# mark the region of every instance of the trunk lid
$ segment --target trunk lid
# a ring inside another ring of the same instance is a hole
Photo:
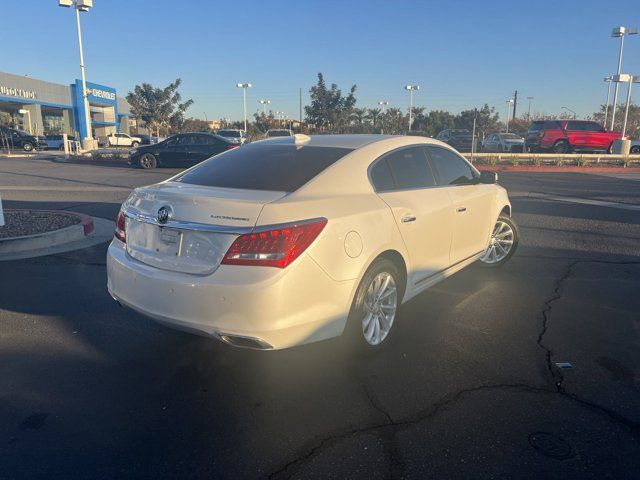
[[[249,232],[255,225],[264,205],[282,198],[287,193],[265,191],[230,189],[189,185],[176,182],[167,183],[136,189],[125,203],[127,250],[132,257],[148,265],[166,270],[199,275],[208,275],[216,270],[229,247],[239,234]],[[162,209],[170,215],[166,222],[158,212]]]

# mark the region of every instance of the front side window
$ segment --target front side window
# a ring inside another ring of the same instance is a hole
[[[380,159],[371,170],[371,179],[377,191],[415,189],[431,187],[436,185],[434,177],[428,163],[422,147],[411,147],[397,150],[390,153]]]
[[[178,177],[175,181],[190,184],[224,188],[292,192],[298,189],[331,165],[352,151],[348,148],[307,146],[299,147],[293,144],[271,144],[268,142],[251,144],[233,149],[209,159]]]
[[[584,131],[585,129],[585,124],[581,122],[573,122],[571,121],[567,123],[567,125],[566,129],[570,131]]]
[[[453,152],[445,148],[432,146],[425,147],[428,152],[431,163],[437,175],[439,185],[463,185],[476,183],[476,177],[470,166],[461,158]]]

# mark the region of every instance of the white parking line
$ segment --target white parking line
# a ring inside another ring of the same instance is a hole
[[[534,198],[539,198],[548,200],[596,206],[600,206],[636,211],[640,211],[640,205],[615,202],[591,199],[553,195],[549,194],[531,192],[527,197]]]

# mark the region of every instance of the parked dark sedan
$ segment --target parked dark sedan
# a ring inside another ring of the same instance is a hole
[[[461,129],[445,129],[437,135],[436,139],[444,142],[461,152],[467,152],[471,151],[472,141],[473,143],[472,131]],[[477,143],[477,138],[475,140]]]
[[[24,131],[13,129],[8,127],[0,126],[0,148],[20,149],[20,148],[27,152],[30,152],[34,150],[43,150],[47,148],[47,145],[45,136],[38,136],[30,134]]]
[[[203,133],[186,133],[172,136],[157,144],[141,146],[131,150],[129,156],[129,165],[149,169],[162,166],[189,167],[215,155],[239,146],[239,145],[215,134]]]

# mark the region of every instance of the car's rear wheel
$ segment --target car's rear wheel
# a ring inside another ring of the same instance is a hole
[[[23,145],[23,150],[27,152],[31,152],[34,148],[33,144],[32,144],[29,142],[25,142]]]
[[[369,267],[360,284],[354,298],[347,325],[347,335],[359,350],[375,351],[388,343],[390,337],[393,332],[401,300],[403,279],[396,265],[386,258],[379,258]]]
[[[494,226],[488,246],[480,260],[481,265],[489,267],[495,267],[500,266],[508,261],[515,252],[517,248],[519,240],[519,233],[517,225],[511,217],[505,214],[501,214],[498,218]]]
[[[554,143],[552,148],[554,153],[564,154],[565,153],[569,153],[571,149],[569,143],[565,140],[559,140]]]
[[[134,148],[138,147],[139,146],[139,142],[135,141],[133,141],[131,146]]]
[[[139,164],[141,168],[146,169],[152,169],[157,167],[157,160],[154,155],[149,153],[145,153],[140,157]]]
[[[640,145],[635,145],[630,148],[630,153],[633,154],[640,154]]]

